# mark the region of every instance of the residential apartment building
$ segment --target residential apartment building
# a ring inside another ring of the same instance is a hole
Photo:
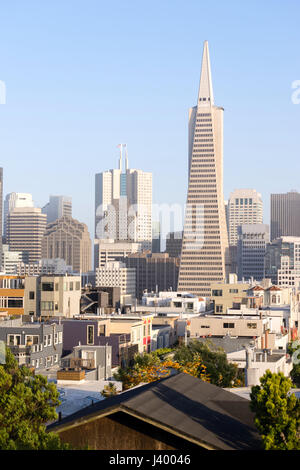
[[[247,292],[250,287],[250,283],[242,283],[237,281],[237,277],[235,274],[231,274],[229,283],[224,282],[214,283],[211,284],[211,295],[210,299],[213,303],[214,309],[214,313],[217,314],[227,313],[228,309],[234,306],[236,308],[245,302],[246,302]]]
[[[287,236],[300,237],[300,194],[296,191],[291,191],[285,194],[271,194],[271,205],[270,209],[271,215],[270,227],[271,231],[271,241],[283,236]]]
[[[230,263],[223,190],[223,108],[214,105],[214,101],[211,74],[208,45],[205,40],[202,63],[200,82],[197,105],[190,110],[189,117],[189,179],[183,238],[177,291],[185,291],[205,297],[210,295],[210,284],[225,279],[228,272]]]
[[[24,308],[25,286],[25,277],[23,276],[12,275],[2,274],[0,277],[0,312],[7,312],[7,314],[12,316],[24,314]]]
[[[22,207],[16,207],[7,214],[7,243],[9,246],[10,251],[14,251],[23,252],[23,261],[27,263],[33,263],[39,261],[42,257],[42,241],[46,228],[46,215],[42,213],[40,208]]]
[[[118,329],[115,325],[114,331],[111,330],[111,325],[110,318],[105,316],[87,316],[83,315],[76,319],[63,320],[62,323],[64,327],[64,343],[63,347],[64,353],[72,353],[74,347],[80,345],[78,344],[92,346],[96,345],[105,346],[111,346],[112,350],[112,367],[126,367],[132,364],[134,357],[139,351],[139,340],[136,332],[136,342],[132,344],[132,331],[127,328],[127,334],[124,329]]]
[[[51,318],[56,317],[64,317],[69,318],[79,314],[80,312],[81,286],[81,277],[73,275],[42,275],[40,276],[27,276],[25,279],[25,288],[24,313],[30,316]]]
[[[178,309],[182,312],[191,313],[197,313],[204,312],[206,307],[206,301],[202,298],[186,292],[167,291],[167,292],[152,293],[144,292],[142,299],[141,304],[147,307],[155,307],[156,311],[161,311],[165,307],[173,311]]]
[[[233,316],[229,315],[223,316],[206,315],[204,316],[191,318],[189,322],[188,328],[191,338],[204,337],[202,336],[211,337],[222,337],[229,334],[232,336],[245,337],[261,337],[265,332],[268,326],[268,319],[261,319],[256,316],[249,316],[246,318],[242,316]]]
[[[49,202],[42,208],[42,213],[47,214],[47,222],[48,224],[57,220],[65,216],[68,217],[72,217],[72,198],[67,196],[55,196],[51,195],[49,198]]]
[[[59,364],[62,355],[63,335],[63,328],[62,324],[42,322],[23,322],[20,318],[12,320],[4,320],[0,322],[0,341],[4,341],[7,346],[14,355],[17,360],[19,365],[24,365],[28,367],[33,368],[37,371],[45,369]]]
[[[111,371],[112,365],[112,347],[107,345],[100,346],[100,345],[79,345],[74,347],[72,353],[69,355],[64,357],[61,361],[62,368],[57,373],[57,384],[63,383],[67,380],[99,380],[97,381],[110,379],[112,375]]]
[[[70,217],[65,216],[47,225],[42,241],[42,258],[51,259],[59,258],[64,259],[67,265],[72,266],[73,272],[86,272],[91,271],[92,256],[91,247],[91,239],[86,224],[80,222]]]
[[[238,234],[237,255],[238,276],[239,280],[243,279],[248,280],[252,278],[257,281],[261,281],[264,277],[264,264],[267,244],[270,240],[269,235],[269,226],[265,224],[243,224],[237,227]]]
[[[117,333],[130,333],[131,337],[131,342],[134,344],[138,344],[138,348],[140,353],[147,352],[151,352],[151,342],[153,319],[153,314],[149,313],[127,313],[129,314],[117,315],[119,316],[111,315],[107,316],[110,320],[111,327],[111,331]]]

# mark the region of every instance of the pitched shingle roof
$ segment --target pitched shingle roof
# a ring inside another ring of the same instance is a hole
[[[83,423],[118,411],[126,412],[146,421],[180,435],[184,438],[209,448],[225,450],[248,450],[260,448],[260,439],[253,422],[253,415],[249,407],[249,401],[230,392],[184,373],[180,373],[165,379],[141,386],[97,403],[93,406],[83,409],[48,427],[49,430],[59,432],[71,427],[78,426]]]

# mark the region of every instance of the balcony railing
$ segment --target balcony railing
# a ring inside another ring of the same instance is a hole
[[[21,354],[24,355],[28,356],[33,352],[32,350],[32,346],[28,346],[22,345],[14,346],[8,345],[13,355],[17,356]]]
[[[62,359],[61,361],[62,367],[66,368],[75,369],[95,369],[96,365],[95,364],[95,360],[93,359],[72,358],[71,358],[66,358],[68,359]]]

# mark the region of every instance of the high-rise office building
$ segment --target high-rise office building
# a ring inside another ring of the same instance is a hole
[[[264,277],[264,262],[266,250],[266,246],[269,241],[269,226],[265,224],[243,224],[238,227],[237,263],[239,280],[245,279],[247,281],[253,277],[255,281],[261,281]]]
[[[285,194],[271,194],[271,205],[270,209],[271,215],[271,219],[270,223],[271,227],[271,241],[272,241],[281,236],[289,236],[300,237],[300,195],[298,192],[293,190]]]
[[[263,204],[261,194],[253,189],[237,189],[230,194],[228,205],[228,222],[229,242],[230,246],[237,246],[238,240],[238,227],[244,224],[263,224]]]
[[[115,261],[106,263],[104,266],[103,266],[96,269],[96,286],[105,287],[120,287],[121,301],[123,304],[124,297],[129,296],[132,303],[135,300],[136,294],[136,272],[134,268],[128,268],[123,262]]]
[[[5,274],[10,275],[17,274],[17,269],[23,258],[23,253],[21,252],[15,251],[11,251],[9,250],[9,246],[3,243],[2,248],[2,270]]]
[[[96,239],[94,245],[94,269],[102,267],[108,262],[116,261],[117,260],[121,260],[130,254],[140,252],[142,251],[141,243],[131,242],[117,242],[113,240],[109,239],[105,239],[99,240]]]
[[[65,216],[72,217],[72,198],[65,196],[56,196],[50,195],[49,201],[42,209],[42,213],[47,214],[47,223],[51,223],[60,218]]]
[[[300,285],[300,237],[284,236],[280,236],[267,245],[265,259],[265,277],[271,279],[273,284],[276,284],[281,287],[295,287],[299,289]]]
[[[160,226],[160,222],[158,221],[153,221],[152,224],[152,250],[150,250],[154,253],[160,253],[161,249],[161,239]]]
[[[13,192],[8,194],[7,193],[4,203],[4,240],[6,240],[7,234],[7,219],[8,215],[14,208],[25,207],[33,208],[34,207],[34,203],[32,199],[32,195],[28,193],[17,193]]]
[[[23,251],[23,261],[26,263],[33,263],[39,261],[41,258],[41,243],[46,227],[46,215],[42,213],[40,208],[24,207],[16,207],[8,213],[7,220],[7,242],[10,251]]]
[[[67,265],[72,266],[73,271],[86,273],[91,270],[91,261],[92,249],[90,236],[86,224],[80,222],[70,217],[65,216],[47,225],[42,242],[42,258],[52,259],[57,258],[64,259]]]
[[[107,238],[119,241],[141,242],[144,249],[151,249],[152,241],[152,174],[141,170],[131,169],[128,168],[128,160],[126,152],[126,162],[125,169],[122,168],[122,148],[126,145],[121,143],[120,152],[119,168],[96,174],[95,181],[95,239],[102,239]]]
[[[263,204],[261,194],[253,189],[236,189],[231,193],[228,201],[226,210],[229,245],[231,264],[231,273],[237,273],[238,271],[237,249],[238,239],[238,228],[243,224],[261,224],[263,221]]]
[[[210,296],[210,283],[224,280],[228,274],[229,262],[228,236],[227,232],[223,191],[223,108],[215,106],[214,102],[208,46],[207,40],[204,44],[200,82],[197,105],[189,110],[189,179],[182,250],[178,286],[178,291],[186,291],[203,296]]]
[[[180,258],[181,257],[182,243],[183,232],[182,231],[178,231],[176,232],[170,232],[167,234],[166,241],[166,253],[168,253],[170,257],[176,257]]]
[[[176,290],[178,280],[179,262],[179,258],[172,258],[166,253],[156,253],[145,252],[141,253],[136,253],[130,254],[122,260],[128,268],[135,268],[136,272],[136,296],[140,301],[142,297],[145,289],[149,292],[155,291],[159,292],[160,291]]]

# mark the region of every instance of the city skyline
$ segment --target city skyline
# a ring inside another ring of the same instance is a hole
[[[1,80],[5,81],[7,93],[6,105],[0,105],[0,149],[4,171],[4,195],[11,192],[31,192],[37,207],[43,207],[51,193],[72,195],[75,218],[89,225],[89,232],[93,234],[93,174],[115,167],[118,142],[127,142],[131,167],[153,172],[153,203],[185,203],[188,170],[186,161],[188,137],[187,126],[188,105],[193,101],[194,85],[198,78],[203,40],[208,39],[214,51],[212,69],[216,84],[218,102],[222,102],[226,111],[224,151],[224,199],[236,188],[253,188],[262,194],[265,210],[264,222],[269,223],[270,193],[284,193],[294,188],[299,189],[297,178],[299,145],[297,131],[300,107],[292,103],[292,83],[299,78],[295,59],[299,34],[296,18],[299,5],[290,1],[287,5],[273,4],[271,17],[267,6],[242,7],[233,2],[214,11],[217,20],[199,30],[193,29],[199,13],[209,16],[212,7],[191,2],[186,12],[176,1],[171,12],[166,5],[160,6],[162,16],[155,19],[155,1],[146,16],[134,1],[136,15],[133,21],[120,3],[117,13],[105,6],[101,20],[87,8],[81,16],[75,1],[73,23],[65,24],[68,9],[61,5],[61,18],[56,26],[57,34],[50,45],[46,36],[54,31],[54,13],[49,6],[41,6],[34,2],[41,26],[30,29],[30,17],[21,4],[14,19],[19,32],[14,39],[4,25],[0,33],[1,42],[8,44],[2,60]],[[78,70],[77,60],[70,58],[64,66],[60,59],[66,56],[70,46],[68,40],[62,38],[62,29],[67,38],[72,39],[79,21],[86,28],[90,21],[94,29],[82,39],[77,53],[88,76]],[[256,23],[255,37],[251,35],[250,24],[238,24],[237,18],[245,19],[246,12]],[[280,172],[280,159],[284,155],[285,163],[293,166],[293,174]],[[15,47],[20,47],[18,34],[22,34],[27,49],[15,54]],[[9,27],[11,10],[7,4],[2,15]],[[119,32],[118,25],[124,20],[133,27]],[[131,48],[138,35],[142,44]],[[237,14],[231,20],[230,13],[235,5]],[[237,159],[245,163],[238,168],[234,165]],[[103,50],[102,38],[107,40],[107,50]],[[172,31],[173,21],[177,27],[176,38]],[[226,27],[221,22],[223,16],[229,20]],[[98,12],[100,7],[94,2],[89,2]],[[41,56],[42,46],[46,46],[45,58]],[[146,46],[146,53],[141,55],[142,45]],[[16,74],[18,66],[25,74]],[[62,174],[56,177],[58,164]],[[36,34],[40,39],[40,45],[35,42]],[[125,42],[120,45],[120,33]],[[233,39],[239,35],[239,45]],[[163,177],[168,169],[168,178]],[[102,28],[96,28],[100,21]]]

